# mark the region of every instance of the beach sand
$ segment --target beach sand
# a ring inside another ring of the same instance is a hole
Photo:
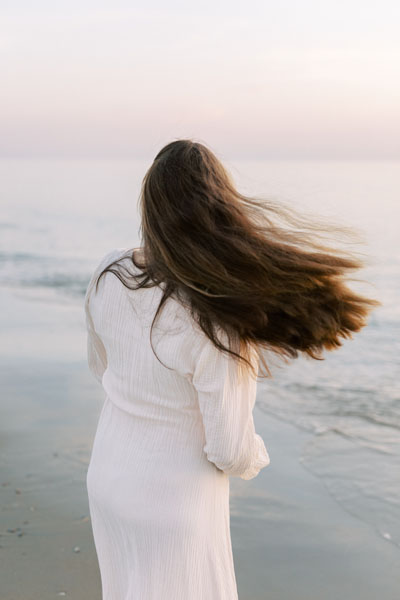
[[[1,499],[0,524],[0,596],[2,600],[46,600],[63,597],[79,600],[101,600],[101,586],[89,515],[85,478],[97,421],[105,394],[88,370],[85,357],[86,343],[82,309],[78,306],[48,304],[38,298],[27,303],[21,294],[5,291],[0,302],[1,381],[2,399],[0,407],[1,465],[0,486]],[[393,544],[378,536],[371,526],[345,511],[329,494],[322,481],[305,469],[299,460],[302,446],[311,435],[262,412],[255,404],[255,423],[267,446],[272,461],[254,480],[246,481],[231,477],[231,529],[235,566],[240,600],[395,600],[400,597],[400,552]],[[25,323],[31,324],[28,334]]]

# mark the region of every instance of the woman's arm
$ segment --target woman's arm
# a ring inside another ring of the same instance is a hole
[[[199,406],[202,415],[206,440],[204,448],[207,458],[226,474],[247,480],[255,477],[261,469],[269,465],[270,459],[262,438],[255,431],[253,412],[256,396],[257,380],[248,372],[244,374],[239,373],[239,365],[236,359],[221,352],[207,339],[196,358],[192,381],[197,391]],[[257,371],[258,357],[254,354],[254,364]]]
[[[92,292],[101,269],[98,266],[93,274],[86,290],[84,306],[85,308],[85,314],[87,334],[87,357],[89,368],[97,380],[101,383],[102,381],[102,377],[107,367],[107,358],[106,351],[102,342],[95,330],[94,325],[89,306]]]

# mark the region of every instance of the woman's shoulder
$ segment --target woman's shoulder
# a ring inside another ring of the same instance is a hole
[[[109,250],[98,259],[93,270],[92,271],[89,283],[86,290],[86,301],[88,301],[91,292],[93,288],[97,282],[99,276],[104,269],[110,265],[116,260],[121,258],[131,250],[128,248],[119,247]]]
[[[128,256],[132,254],[133,248],[119,247],[118,248],[114,248],[102,256],[96,268],[98,270],[103,269],[109,265],[116,260],[121,259],[125,256]]]
[[[93,276],[97,276],[106,268],[116,261],[122,261],[124,258],[131,259],[131,258],[134,251],[137,256],[137,252],[141,250],[141,248],[125,247],[118,247],[110,250],[105,253],[101,257],[98,261],[94,269]],[[130,259],[130,263],[133,265],[134,264]]]

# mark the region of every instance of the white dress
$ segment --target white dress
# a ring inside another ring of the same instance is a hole
[[[130,249],[118,248],[106,254],[95,270],[87,289],[85,300],[89,368],[106,391],[94,441],[86,480],[93,535],[100,569],[103,600],[234,600],[238,598],[230,534],[229,475],[251,480],[271,461],[263,441],[255,431],[252,411],[255,403],[257,381],[250,376],[239,378],[236,360],[219,352],[174,296],[167,300],[153,330],[153,346],[163,365],[154,356],[149,339],[150,325],[162,293],[161,286],[129,291],[114,274],[107,272],[100,280],[97,293],[94,288],[95,279],[104,267]],[[129,262],[131,272],[136,268]]]

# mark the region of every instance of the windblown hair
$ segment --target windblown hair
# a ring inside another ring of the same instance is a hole
[[[130,259],[140,272],[122,274],[120,258],[109,265],[101,272],[98,279],[107,271],[113,272],[127,288],[134,289],[162,284],[163,294],[154,317],[150,333],[164,303],[172,293],[189,309],[192,317],[217,348],[232,355],[251,368],[250,353],[255,350],[265,371],[260,370],[260,377],[272,376],[262,350],[269,350],[286,360],[302,353],[314,359],[324,360],[321,352],[334,350],[343,344],[339,338],[349,338],[364,327],[370,310],[382,303],[353,292],[345,283],[346,273],[364,267],[364,262],[353,253],[332,247],[318,241],[323,231],[354,235],[353,229],[325,223],[317,218],[304,218],[286,203],[246,196],[237,190],[230,175],[216,155],[203,144],[189,139],[181,139],[169,143],[160,150],[143,178],[139,201],[141,214],[142,262],[132,252]],[[225,343],[218,334],[222,332]]]

